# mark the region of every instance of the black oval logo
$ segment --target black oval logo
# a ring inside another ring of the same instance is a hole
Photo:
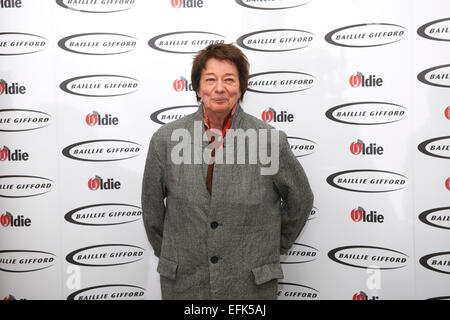
[[[398,269],[406,266],[409,257],[404,253],[391,249],[373,246],[345,246],[343,247],[339,247],[329,251],[327,256],[334,262],[351,267],[367,269],[374,268],[385,270]]]
[[[23,55],[35,53],[45,50],[47,46],[48,40],[41,36],[33,34],[28,33],[12,32],[4,32],[0,34],[0,44],[2,44],[0,47],[0,56],[8,56]]]
[[[374,193],[392,192],[405,188],[407,179],[404,175],[389,171],[368,169],[359,169],[357,170],[348,170],[335,173],[327,177],[327,183],[332,186],[339,189],[353,192]]]
[[[126,224],[137,221],[142,219],[142,208],[133,205],[117,203],[105,203],[103,204],[89,205],[74,209],[70,211],[64,216],[65,220],[71,223],[86,226],[106,226]]]
[[[100,267],[115,266],[129,264],[142,260],[145,249],[137,246],[124,244],[107,244],[105,245],[97,245],[79,249],[72,252],[66,256],[66,261],[72,264],[81,266]]]
[[[20,273],[33,272],[43,270],[49,268],[55,264],[55,260],[56,256],[49,252],[30,250],[4,250],[0,252],[0,270],[3,271],[13,273]]]
[[[420,258],[419,263],[424,267],[432,271],[440,273],[449,274],[450,274],[450,251],[446,251],[448,252],[439,252],[426,255]]]
[[[383,102],[357,102],[355,103],[351,103],[339,105],[326,111],[326,117],[333,121],[345,124],[356,125],[377,125],[393,123],[405,119],[407,109],[404,107],[396,104]]]
[[[130,77],[117,75],[90,75],[86,76],[82,76],[73,78],[66,80],[60,84],[60,89],[67,93],[80,96],[91,97],[112,97],[130,94],[137,91],[139,82],[138,80]]]
[[[297,7],[302,6],[311,2],[313,0],[294,0],[288,1],[288,3],[284,0],[259,1],[249,0],[235,0],[237,4],[238,4],[244,7],[253,9],[270,10],[288,9]]]
[[[418,150],[426,155],[438,158],[446,159],[450,159],[450,136],[442,136],[444,137],[439,137],[427,140],[423,142],[418,145]],[[444,140],[449,140],[446,142],[441,142]]]
[[[372,47],[386,45],[394,43],[404,39],[406,28],[395,24],[379,23],[370,23],[366,24],[359,24],[347,26],[331,31],[325,36],[325,40],[329,43],[338,46],[355,48]]]
[[[75,292],[68,296],[66,300],[132,300],[143,299],[146,290],[141,287],[131,285],[117,284],[112,284],[108,285],[103,285],[86,288]]]
[[[51,118],[51,115],[47,113],[39,111],[27,109],[0,109],[0,132],[15,132],[30,131],[40,129],[48,126]]]
[[[315,36],[313,33],[307,31],[295,29],[270,29],[268,30],[263,30],[250,33],[243,35],[236,40],[236,43],[241,47],[245,49],[261,52],[280,52],[298,50],[310,46],[314,40]]]
[[[421,82],[427,85],[446,88],[450,88],[450,64],[442,65],[430,68],[423,71],[418,74],[417,79]]]
[[[112,33],[84,33],[82,34],[77,34],[66,37],[62,39],[58,42],[58,46],[64,50],[73,53],[87,55],[113,55],[126,53],[136,49],[137,39],[128,35]]]
[[[315,152],[315,150],[317,143],[311,140],[303,138],[295,137],[287,137],[290,145],[291,150],[296,157],[301,157],[309,155]]]
[[[3,176],[0,176],[0,197],[9,198],[24,198],[42,195],[52,191],[53,186],[54,182],[47,178],[35,176],[21,175],[7,175]]]
[[[445,229],[450,230],[450,207],[440,207],[438,208],[430,209],[423,212],[419,215],[419,220],[423,223],[433,227]]]
[[[435,20],[425,24],[417,29],[417,34],[426,39],[440,41],[450,41],[450,18],[445,18],[443,19]]]
[[[150,119],[156,123],[163,125],[181,118],[185,116],[193,113],[197,111],[199,107],[198,105],[188,105],[184,106],[178,106],[170,107],[158,110],[151,114]],[[183,112],[178,111],[181,109]],[[186,112],[183,110],[187,110]]]
[[[87,13],[111,13],[123,11],[131,9],[135,5],[135,0],[111,1],[84,1],[62,0],[56,0],[56,3],[63,8],[75,11]]]
[[[257,93],[272,94],[279,94],[300,92],[311,88],[314,86],[316,78],[309,74],[301,72],[289,71],[272,71],[270,72],[263,72],[250,75],[248,81],[248,91]]]
[[[208,45],[218,43],[225,43],[225,37],[219,34],[215,33],[200,31],[183,31],[179,32],[166,33],[156,36],[149,40],[148,45],[153,49],[169,53],[188,54],[193,54],[203,49]]]
[[[124,140],[104,139],[98,140],[82,141],[65,147],[62,152],[64,156],[71,159],[80,161],[101,162],[119,161],[133,158],[139,156],[142,147],[140,144],[133,142]]]

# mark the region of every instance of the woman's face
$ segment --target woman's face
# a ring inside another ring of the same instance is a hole
[[[205,107],[208,111],[226,115],[236,104],[241,95],[238,70],[234,63],[228,60],[219,60],[211,57],[206,63],[205,67],[202,71],[200,81],[199,89],[197,94],[203,101]]]

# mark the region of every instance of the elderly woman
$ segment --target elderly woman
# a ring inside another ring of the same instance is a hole
[[[249,67],[246,57],[237,47],[229,44],[214,44],[199,52],[194,59],[191,78],[200,105],[197,112],[167,124],[158,129],[151,139],[143,177],[142,196],[143,219],[148,238],[159,261],[157,270],[160,274],[161,287],[163,299],[277,299],[277,279],[284,278],[280,263],[280,254],[286,254],[298,236],[306,222],[312,207],[313,195],[303,169],[290,149],[286,135],[243,111],[240,103],[247,88]],[[252,146],[258,146],[259,153],[269,151],[271,159],[276,165],[274,170],[263,171],[267,166],[267,161],[243,163],[239,152],[244,153],[246,159],[254,158],[256,150]],[[218,154],[227,155],[226,160],[219,160]],[[194,136],[200,134],[200,140]]]

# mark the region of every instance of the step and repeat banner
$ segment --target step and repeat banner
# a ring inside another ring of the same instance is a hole
[[[396,299],[444,299],[450,296],[450,3],[446,0],[365,0],[273,0],[269,1],[239,0],[216,1],[210,0],[0,0],[0,299],[161,299],[157,261],[148,243],[142,221],[140,197],[144,164],[151,136],[160,126],[196,111],[197,105],[189,76],[193,55],[210,43],[235,43],[247,55],[251,66],[248,92],[244,96],[243,109],[287,133],[292,150],[307,172],[316,199],[309,220],[289,253],[281,258],[284,277],[279,283],[278,299],[350,299],[361,300]]]

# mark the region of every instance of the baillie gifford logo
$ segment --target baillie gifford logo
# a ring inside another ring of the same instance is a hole
[[[377,144],[375,143],[371,143],[367,145],[366,144],[365,142],[359,139],[355,142],[351,143],[350,148],[350,152],[355,155],[382,155],[384,151],[383,147],[375,145]]]
[[[121,188],[121,184],[120,181],[116,181],[112,178],[107,178],[109,179],[105,180],[101,177],[96,175],[94,178],[89,179],[88,184],[88,188],[93,191],[102,190],[116,190]]]
[[[191,83],[185,78],[181,76],[180,78],[173,81],[173,89],[177,92],[190,91],[194,91]]]
[[[86,115],[85,120],[85,121],[87,125],[92,127],[97,126],[109,126],[118,125],[120,120],[116,117],[114,117],[110,114],[102,115],[96,111],[93,111],[93,112]]]
[[[292,114],[287,113],[287,111],[278,111],[278,112],[271,108],[266,109],[268,110],[263,111],[261,117],[264,122],[293,122],[294,120],[294,115]]]
[[[371,75],[367,77],[360,72],[357,72],[357,73],[351,76],[350,75],[349,82],[350,86],[354,88],[363,87],[379,87],[383,85],[383,79],[379,78],[375,75]]]
[[[203,0],[170,0],[172,8],[203,8],[204,2],[203,4]]]

